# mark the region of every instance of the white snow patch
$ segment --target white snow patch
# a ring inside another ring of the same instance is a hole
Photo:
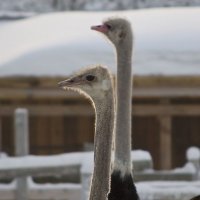
[[[7,153],[3,152],[0,152],[0,159],[3,158],[4,158],[8,157]]]
[[[41,167],[62,166],[77,165],[81,164],[81,155],[82,157],[83,153],[68,153],[66,154],[57,155],[47,156],[32,156],[32,155],[21,157],[9,157],[0,159],[0,170],[6,169],[19,168],[24,169],[22,168],[31,167],[35,167],[39,166]]]
[[[91,173],[93,169],[94,165],[94,154],[93,152],[89,152],[91,153],[83,154],[81,158],[82,158],[81,161],[82,159],[81,173]]]
[[[186,200],[191,199],[191,198],[200,194],[199,187],[200,189],[200,181],[189,181],[191,182],[185,181],[155,181],[151,182],[140,182],[136,184],[137,189],[141,199],[153,200],[158,199],[163,199]]]
[[[186,154],[187,160],[200,160],[200,149],[197,147],[190,147],[189,149],[188,147]]]
[[[133,150],[135,151],[131,151],[131,158],[133,161],[148,160],[152,160],[152,158],[149,152],[148,151],[140,150]]]
[[[194,165],[191,163],[186,163],[183,167],[179,168],[175,168],[175,169],[170,172],[172,173],[192,173],[192,174],[196,173],[196,169]]]
[[[147,75],[151,74],[174,75],[200,75],[200,55],[200,26],[198,26],[200,17],[200,8],[196,8],[166,8],[128,11],[110,12],[70,12],[42,15],[31,18],[13,22],[0,23],[0,76],[24,75],[41,76],[45,75],[50,76],[60,75],[64,76],[77,70],[86,65],[100,64],[107,65],[114,73],[116,69],[115,64],[113,47],[95,32],[90,30],[90,26],[101,23],[103,19],[112,16],[123,16],[131,21],[133,27],[135,37],[134,64],[134,74]]]
[[[1,191],[6,190],[12,190],[16,188],[16,181],[12,181],[12,182],[7,184],[1,183],[0,184],[0,191],[3,190]]]
[[[93,169],[93,152],[78,152],[76,153],[70,153],[58,155],[50,156],[29,156],[18,158],[12,158],[6,157],[0,159],[0,169],[10,169],[18,167],[22,168],[26,166],[67,166],[77,164],[82,164],[82,172],[90,174]],[[164,199],[187,200],[196,195],[199,195],[200,181],[153,181],[149,182],[142,182],[136,183],[136,186],[141,199],[153,200],[158,199]],[[48,183],[44,184],[38,184],[33,182],[31,178],[28,178],[28,184],[29,188],[34,190],[41,189],[45,189],[49,190],[54,189],[79,190],[79,188],[81,192],[82,184],[72,184],[66,183],[52,184]],[[146,151],[140,150],[135,150],[137,151],[132,151],[131,156],[133,160],[150,160],[151,158],[150,154]],[[190,163],[181,168],[177,169],[171,171],[171,173],[185,172],[189,172],[194,173],[193,168]],[[16,182],[14,181],[9,184],[0,184],[0,191],[10,190],[14,190],[16,186]],[[88,178],[88,183],[90,182]]]
[[[29,168],[33,168],[38,166],[43,167],[64,166],[82,165],[81,170],[81,171],[87,173],[91,173],[93,169],[94,165],[94,152],[76,152],[74,153],[69,153],[56,155],[44,156],[37,156],[31,155],[20,157],[2,157],[0,160],[0,170],[8,169],[21,168],[21,169],[29,167]],[[142,160],[151,160],[151,156],[150,156],[149,152],[141,150],[135,150],[131,152],[131,157],[133,161]]]

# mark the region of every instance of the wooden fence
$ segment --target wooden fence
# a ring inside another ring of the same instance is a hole
[[[133,127],[134,131],[133,136],[133,147],[139,149],[144,149],[150,151],[153,156],[155,165],[156,168],[165,169],[169,169],[172,167],[180,166],[185,162],[184,158],[185,150],[192,145],[198,146],[200,139],[199,133],[200,129],[200,105],[187,105],[189,104],[174,105],[166,103],[161,104],[143,105],[137,104],[133,105]],[[50,147],[48,152],[46,148],[52,142],[52,153],[59,153],[71,151],[79,151],[83,150],[83,143],[93,142],[94,128],[93,124],[94,120],[94,112],[91,106],[87,104],[79,105],[51,105],[50,107],[46,105],[27,105],[26,107],[30,114],[30,119],[31,129],[30,133],[31,151],[32,154],[43,154],[47,152],[51,153]],[[5,116],[1,118],[0,123],[6,123],[3,125],[4,137],[8,142],[3,144],[5,151],[12,146],[13,132],[12,123],[12,114],[16,107],[14,106],[0,106],[0,116]],[[5,130],[6,124],[11,123]],[[182,155],[178,157],[175,155]],[[179,139],[183,136],[182,140]],[[72,134],[75,137],[71,137]]]
[[[65,188],[56,187],[52,187],[51,190],[43,188],[37,188],[37,190],[30,190],[29,188],[30,184],[28,182],[28,176],[43,177],[51,175],[56,176],[61,176],[63,175],[77,173],[80,167],[79,165],[68,165],[68,166],[60,164],[60,166],[55,163],[51,165],[43,163],[37,164],[32,166],[28,163],[30,159],[23,163],[20,159],[20,157],[25,156],[29,154],[29,134],[28,113],[27,109],[22,109],[20,108],[15,110],[15,142],[16,158],[10,160],[6,166],[0,166],[0,178],[8,179],[9,178],[15,178],[15,184],[14,188],[10,188],[9,190],[0,190],[0,198],[5,200],[10,199],[22,200],[35,199],[57,199],[62,200],[66,199],[75,200],[80,199],[81,190],[80,186]],[[44,157],[42,162],[49,158]],[[16,162],[18,164],[16,167]],[[34,160],[37,161],[37,158]]]
[[[89,103],[78,95],[71,92],[67,92],[62,91],[57,88],[57,83],[62,78],[45,78],[31,77],[19,78],[15,77],[11,78],[0,79],[0,138],[0,149],[6,152],[10,155],[14,155],[14,133],[13,114],[16,107],[26,107],[29,112],[30,136],[30,154],[45,155],[76,151],[83,151],[85,143],[93,143],[94,131],[94,111]],[[197,147],[200,143],[200,77],[134,77],[133,103],[132,107],[133,115],[133,149],[145,149],[150,152],[154,161],[154,165],[156,169],[170,169],[176,167],[180,167],[186,162],[185,157],[185,152],[188,147],[193,145]]]
[[[52,157],[53,156],[45,156],[41,157],[27,156],[29,152],[29,134],[28,113],[27,109],[17,109],[15,112],[15,141],[16,157],[12,158],[8,158],[6,164],[0,166],[0,179],[16,178],[16,185],[7,190],[0,190],[0,199],[7,200],[15,199],[18,200],[34,200],[38,199],[43,200],[51,199],[60,200],[70,200],[87,199],[88,191],[89,191],[90,179],[93,166],[93,156],[91,153],[87,159],[87,167],[83,166],[85,162],[81,162],[81,159],[85,160],[83,155],[80,156],[83,158],[77,157],[75,160],[73,154],[73,158],[67,155],[61,159],[60,155]],[[188,180],[192,181],[197,179],[196,173],[186,172],[180,172],[154,171],[149,171],[145,172],[143,167],[139,166],[141,171],[136,171],[134,177],[136,181],[147,180]],[[30,189],[30,181],[28,176],[40,177],[53,176],[63,176],[77,174],[81,174],[81,184],[66,185],[61,187],[54,185],[51,187],[45,187],[41,185],[36,185]],[[198,164],[200,160],[194,160],[194,165],[197,165],[198,171],[200,166]],[[142,164],[149,169],[151,165],[144,163]],[[86,171],[82,170],[81,171],[81,167],[87,169]],[[57,161],[54,159],[57,158]],[[70,164],[68,163],[70,160]]]

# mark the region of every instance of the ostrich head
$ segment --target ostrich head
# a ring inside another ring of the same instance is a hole
[[[94,30],[98,31],[102,33],[117,47],[121,45],[126,44],[126,45],[131,44],[130,47],[132,44],[132,35],[131,24],[126,19],[120,18],[111,18],[106,20],[105,20],[102,25],[92,26],[91,29]]]
[[[97,66],[95,67],[91,67],[78,72],[76,75],[74,75],[68,79],[60,82],[58,84],[61,88],[76,91],[83,94],[93,100],[102,99],[104,99],[110,92],[112,88],[112,86],[110,74],[107,69],[101,66]]]

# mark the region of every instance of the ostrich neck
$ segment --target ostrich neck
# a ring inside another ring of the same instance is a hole
[[[110,169],[111,157],[112,139],[114,124],[114,109],[113,94],[114,93],[110,92],[109,93],[103,100],[101,99],[94,101],[96,116],[95,138],[94,143],[95,144],[94,151],[94,170],[92,180],[90,195],[90,200],[106,200],[107,198],[107,194],[109,190],[109,183]]]
[[[116,48],[117,58],[117,89],[116,94],[117,92],[116,108],[117,112],[116,121],[115,147],[115,154],[114,169],[122,171],[124,174],[129,173],[131,173],[132,168],[131,159],[131,121],[132,99],[132,69],[131,71],[132,65],[132,42],[130,43],[130,41],[128,45],[120,45],[120,48]]]

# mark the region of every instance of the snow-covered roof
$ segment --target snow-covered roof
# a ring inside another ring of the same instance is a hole
[[[90,26],[101,23],[106,17],[115,16],[120,16],[125,17],[131,21],[134,31],[135,38],[134,47],[135,47],[134,54],[133,70],[134,74],[147,75],[153,74],[172,75],[200,75],[200,27],[199,23],[200,15],[200,8],[163,8],[161,9],[137,10],[131,11],[109,12],[67,12],[41,15],[23,20],[0,23],[0,76],[21,75],[30,75],[37,76],[46,75],[48,76],[61,75],[65,76],[86,65],[103,64],[115,71],[115,63],[113,47],[102,37],[96,32],[90,30]]]

